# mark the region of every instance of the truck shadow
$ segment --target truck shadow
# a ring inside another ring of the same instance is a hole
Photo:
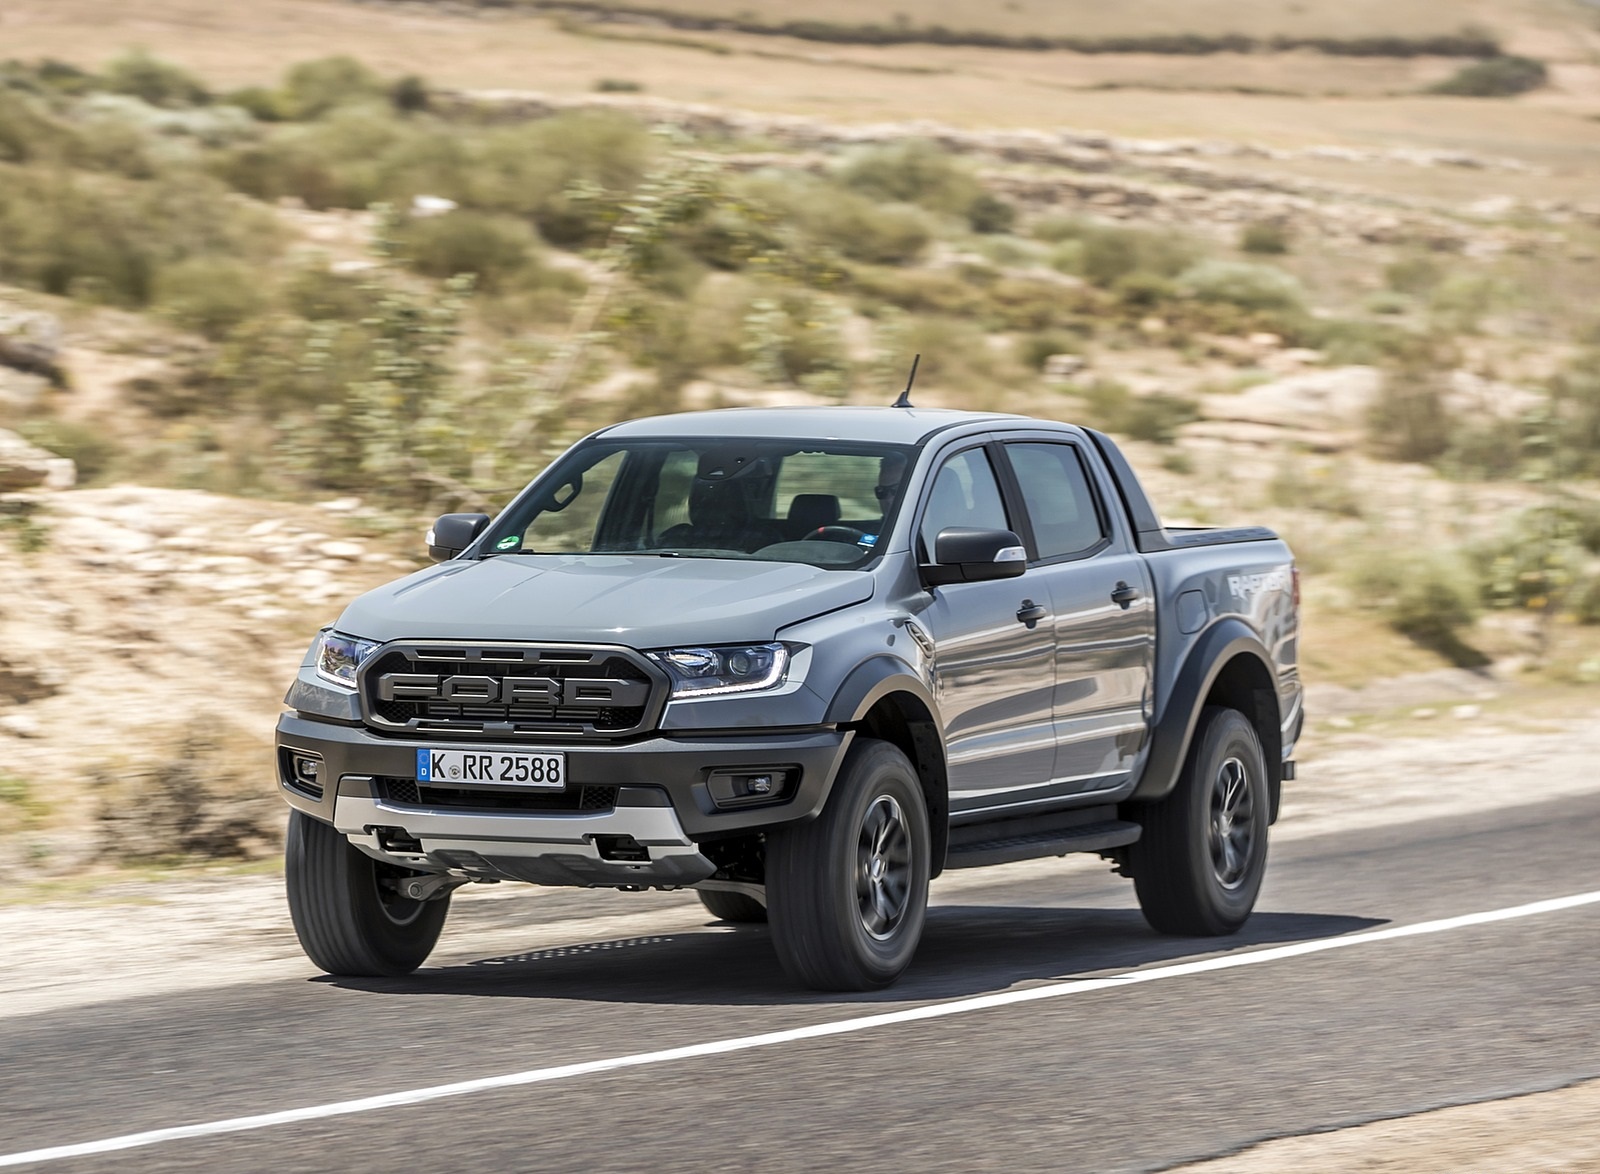
[[[1137,911],[1095,908],[944,905],[931,909],[917,958],[902,980],[888,991],[841,995],[810,992],[794,985],[780,969],[765,925],[732,927],[712,920],[704,930],[591,942],[476,959],[464,964],[426,968],[404,979],[321,978],[314,981],[354,990],[493,998],[557,999],[584,1002],[722,1006],[902,1003],[989,993],[1032,981],[1097,977],[1155,964],[1188,961],[1259,947],[1330,938],[1385,924],[1379,919],[1325,914],[1256,913],[1242,931],[1227,938],[1176,938],[1154,934]]]

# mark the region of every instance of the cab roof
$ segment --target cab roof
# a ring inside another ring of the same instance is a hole
[[[1012,414],[941,409],[830,405],[769,408],[733,408],[648,417],[617,424],[595,434],[610,439],[632,439],[686,437],[786,437],[916,445],[932,435],[958,426],[1024,422],[1029,418]]]

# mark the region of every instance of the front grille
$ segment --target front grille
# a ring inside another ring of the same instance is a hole
[[[379,799],[393,805],[441,809],[491,811],[536,811],[573,813],[611,811],[615,806],[618,788],[614,786],[585,786],[558,792],[545,791],[537,792],[508,789],[437,787],[398,777],[380,777],[375,780]]]
[[[666,679],[637,652],[615,647],[531,645],[455,645],[403,643],[385,646],[361,672],[360,685],[366,723],[379,731],[408,734],[524,739],[619,738],[651,729],[665,701]]]

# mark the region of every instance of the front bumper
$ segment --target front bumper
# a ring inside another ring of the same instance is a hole
[[[379,736],[363,727],[311,720],[297,713],[284,713],[277,726],[279,789],[290,805],[337,828],[365,853],[414,868],[557,885],[662,887],[694,884],[711,876],[716,868],[698,847],[703,842],[813,817],[820,811],[852,733],[834,729],[651,737],[621,745],[529,746],[565,752],[569,788],[617,787],[614,805],[608,811],[478,811],[391,802],[377,779],[413,777],[417,749],[473,748],[443,739],[415,740]],[[780,799],[758,806],[721,810],[712,798],[711,774],[732,768],[792,770],[795,780]],[[320,762],[319,787],[307,788],[286,770],[287,752],[309,755]],[[649,859],[618,859],[617,840],[638,846]]]

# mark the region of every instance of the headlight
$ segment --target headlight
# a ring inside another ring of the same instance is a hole
[[[324,680],[337,686],[353,690],[357,687],[356,672],[361,662],[378,647],[378,642],[358,639],[327,630],[319,636],[314,656],[317,675]]]
[[[650,657],[667,671],[672,680],[672,698],[680,698],[760,691],[774,687],[783,681],[789,662],[789,650],[781,642],[762,645],[682,648],[649,653]]]

